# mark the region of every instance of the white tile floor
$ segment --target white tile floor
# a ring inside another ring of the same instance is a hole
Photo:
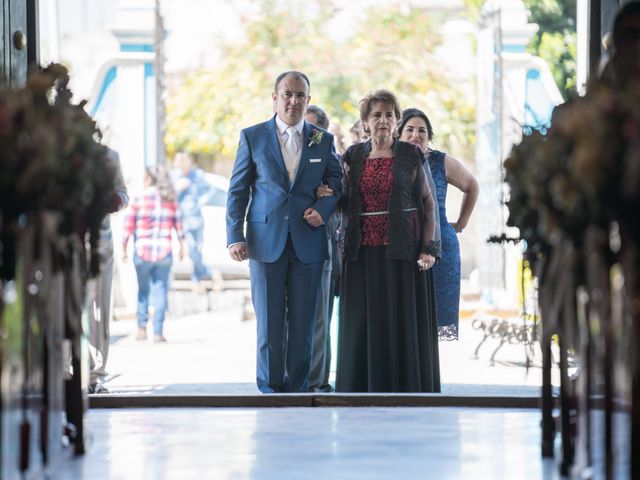
[[[554,460],[542,460],[540,453],[540,410],[475,408],[375,407],[360,408],[299,407],[295,408],[203,408],[91,409],[86,413],[87,453],[51,472],[51,480],[283,479],[385,479],[555,480],[560,477]],[[120,321],[112,323],[113,342],[108,368],[114,376],[107,386],[115,393],[170,394],[255,393],[255,322],[240,322],[240,311],[235,305],[167,322],[169,344],[157,345],[133,341],[134,321]],[[461,321],[463,341],[442,343],[440,352],[444,394],[451,395],[528,395],[539,390],[540,368],[524,369],[522,346],[507,345],[499,353],[495,367],[488,366],[487,359],[495,345],[484,346],[477,361],[470,358],[482,334]],[[629,479],[628,469],[620,468],[614,478]],[[626,453],[617,459],[624,466],[630,464]],[[625,452],[624,438],[618,440],[618,451]],[[592,478],[600,478],[598,469]],[[621,422],[630,423],[626,415]]]
[[[90,439],[86,455],[66,464],[63,471],[55,472],[51,478],[58,480],[148,479],[153,480],[196,479],[415,479],[558,479],[557,468],[552,460],[542,461],[540,454],[540,412],[536,410],[445,408],[317,408],[89,410],[86,424]]]
[[[107,368],[110,374],[106,387],[113,393],[128,394],[258,394],[255,384],[256,321],[241,321],[243,296],[239,291],[211,298],[223,303],[209,312],[167,319],[164,335],[170,340],[165,344],[135,341],[136,325],[134,319],[118,320],[111,323],[112,340]],[[478,359],[473,359],[473,352],[484,334],[472,328],[471,320],[460,321],[460,342],[439,342],[440,364],[443,393],[451,395],[537,395],[541,384],[540,355],[534,358],[534,366],[527,370],[525,366],[525,349],[523,345],[505,344],[497,354],[495,366],[489,366],[489,358],[499,342],[491,338],[481,347]],[[335,359],[338,319],[332,320],[333,360],[331,380],[335,378]],[[558,385],[557,369],[553,369],[553,384]]]

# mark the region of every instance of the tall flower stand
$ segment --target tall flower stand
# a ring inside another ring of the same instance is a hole
[[[62,236],[57,233],[57,220],[55,214],[44,213],[27,218],[23,216],[17,225],[11,227],[15,241],[15,278],[0,280],[0,379],[1,383],[0,446],[0,476],[7,479],[18,478],[42,478],[54,464],[84,451],[83,416],[86,406],[86,374],[82,371],[88,368],[88,355],[82,347],[82,306],[85,285],[84,246],[77,235]]]

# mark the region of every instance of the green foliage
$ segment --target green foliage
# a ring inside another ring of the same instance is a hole
[[[67,69],[59,64],[51,64],[46,67],[34,69],[24,86],[12,86],[0,81],[0,216],[2,223],[0,230],[0,279],[14,279],[15,270],[17,231],[27,218],[34,223],[45,211],[55,220],[51,224],[63,238],[76,233],[82,239],[87,233],[90,244],[90,274],[95,275],[99,272],[98,249],[101,222],[114,206],[116,172],[106,147],[100,143],[101,134],[95,122],[84,109],[84,102],[72,103],[72,91],[68,88],[69,78]],[[65,241],[60,240],[57,245],[65,245]]]
[[[637,217],[640,201],[637,187],[640,183],[640,90],[635,83],[624,88],[614,89],[604,84],[595,84],[581,97],[575,97],[555,110],[547,135],[534,132],[515,145],[504,163],[505,181],[509,185],[508,216],[507,225],[518,227],[521,239],[526,241],[526,258],[533,264],[541,254],[547,254],[552,246],[558,247],[566,240],[570,240],[577,252],[581,251],[594,226],[601,232],[608,232],[612,225],[617,224],[631,244],[640,239]]]
[[[567,98],[575,91],[576,83],[576,0],[523,0],[530,12],[529,22],[538,24],[540,28],[530,43],[528,48],[529,52],[542,58],[549,64],[557,84],[562,94]]]
[[[254,13],[241,16],[243,31],[238,40],[220,45],[220,60],[215,66],[191,72],[180,78],[168,92],[166,145],[170,156],[180,147],[197,154],[206,166],[228,171],[233,161],[240,129],[269,118],[273,80],[280,72],[293,69],[305,72],[311,79],[311,102],[324,108],[332,122],[340,124],[345,133],[359,116],[358,101],[369,91],[379,88],[388,88],[396,93],[403,107],[415,106],[424,109],[432,118],[440,146],[464,158],[472,158],[475,138],[475,104],[435,61],[434,52],[440,42],[432,16],[423,10],[380,6],[362,12],[362,18],[353,24],[339,42],[325,32],[336,11],[331,1],[309,0],[304,3],[267,0],[256,0]],[[473,92],[473,86],[466,86],[468,91]]]
[[[544,59],[550,67],[559,89],[565,98],[569,98],[576,88],[576,51],[577,47],[576,30],[576,0],[523,0],[530,13],[529,22],[539,25],[539,29],[532,39],[528,47],[529,52]],[[467,14],[471,21],[478,22],[484,0],[464,0]]]
[[[480,17],[480,13],[485,0],[464,0],[465,9],[470,20],[477,22]]]

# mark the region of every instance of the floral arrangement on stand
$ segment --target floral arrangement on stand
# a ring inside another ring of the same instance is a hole
[[[634,87],[617,91],[603,84],[595,84],[586,96],[575,98],[557,108],[546,136],[536,131],[523,137],[522,142],[514,146],[504,165],[506,171],[505,180],[511,190],[507,204],[509,211],[508,225],[518,227],[521,239],[526,241],[526,257],[533,264],[562,239],[569,239],[578,250],[582,248],[587,228],[595,226],[608,231],[613,221],[631,230],[636,239],[640,239],[635,214],[640,206],[640,88]]]
[[[640,85],[632,81],[624,88],[615,89],[602,81],[592,84],[585,96],[575,98],[555,109],[547,136],[534,131],[513,148],[505,163],[505,180],[510,190],[507,206],[509,210],[508,225],[519,228],[519,238],[525,241],[525,254],[540,282],[539,302],[543,321],[541,348],[548,349],[554,335],[558,335],[560,349],[561,399],[563,466],[571,465],[576,458],[589,458],[585,452],[592,448],[585,432],[570,426],[591,422],[589,400],[594,393],[604,396],[606,423],[612,424],[613,402],[630,403],[630,411],[640,408],[639,389],[632,389],[640,376],[640,357],[634,354],[640,341],[640,196]],[[552,455],[555,429],[551,413],[550,353],[543,365],[542,403],[543,407],[542,446],[544,455]],[[640,440],[640,424],[636,423],[632,435],[631,445]],[[566,366],[575,359],[575,374],[571,379]],[[612,465],[611,451],[606,451],[606,464]],[[583,449],[582,454],[574,458],[574,446]],[[609,428],[605,433],[612,438],[614,429]],[[584,436],[580,442],[571,438],[577,435]],[[574,381],[581,375],[585,376],[582,382]]]
[[[85,102],[72,103],[67,69],[59,64],[52,64],[29,76],[26,85],[20,88],[0,87],[0,238],[2,245],[0,260],[0,278],[11,279],[15,273],[15,248],[16,234],[21,224],[45,211],[56,213],[58,234],[65,236],[75,233],[90,243],[89,273],[97,275],[99,262],[98,251],[100,223],[114,207],[116,171],[108,158],[108,148],[101,143],[101,133],[95,122],[83,109]]]

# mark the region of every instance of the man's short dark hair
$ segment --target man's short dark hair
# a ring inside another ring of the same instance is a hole
[[[287,71],[278,75],[275,81],[274,88],[274,92],[277,92],[279,84],[286,76],[291,75],[301,78],[306,82],[309,91],[310,93],[310,82],[308,77],[304,73],[297,71]]]
[[[324,110],[319,107],[315,105],[308,105],[306,113],[308,114],[310,113],[315,115],[317,120],[315,124],[319,127],[326,130],[329,126],[329,119],[327,115]]]

